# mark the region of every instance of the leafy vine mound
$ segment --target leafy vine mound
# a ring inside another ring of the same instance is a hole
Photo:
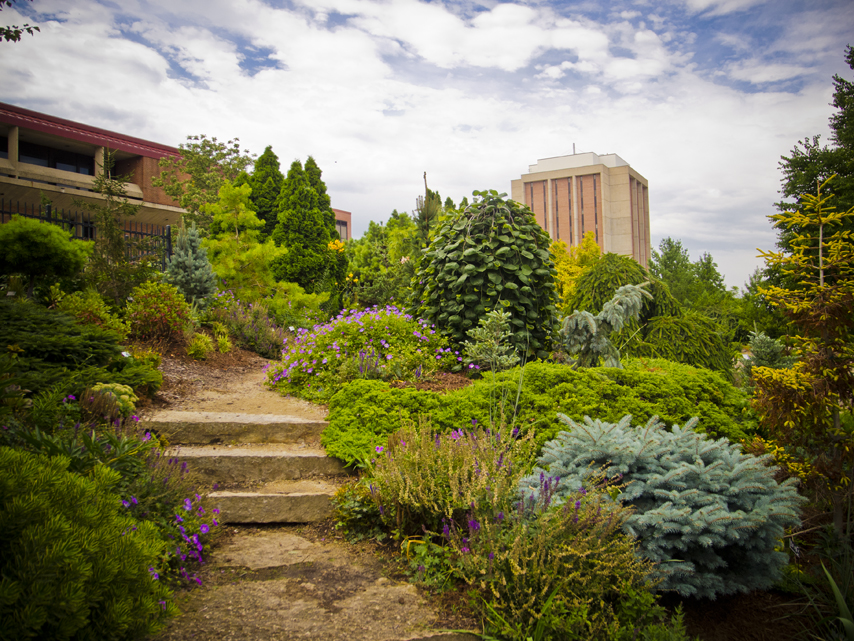
[[[537,223],[531,210],[492,191],[474,192],[474,203],[445,222],[424,254],[413,282],[413,315],[427,319],[459,346],[468,338],[467,334],[490,310],[502,308],[511,315],[510,341],[518,353],[525,358],[547,358],[557,324],[557,296],[554,279],[557,274],[549,248],[551,238]]]

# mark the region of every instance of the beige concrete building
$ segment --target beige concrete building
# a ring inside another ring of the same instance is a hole
[[[590,152],[537,160],[520,179],[511,181],[511,198],[532,208],[538,222],[553,239],[565,241],[569,246],[577,246],[586,232],[593,232],[597,242],[602,250],[632,257],[646,268],[651,254],[650,237],[648,181],[616,154],[600,155]]]

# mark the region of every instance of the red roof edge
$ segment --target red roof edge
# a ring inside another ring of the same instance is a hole
[[[168,156],[176,156],[180,154],[180,150],[176,148],[64,119],[0,102],[0,122],[99,146],[107,147],[112,150],[118,150],[156,159]]]

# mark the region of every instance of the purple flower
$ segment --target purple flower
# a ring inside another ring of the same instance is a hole
[[[200,527],[200,532],[203,534],[207,534],[209,531],[209,527],[208,525],[203,523]]]
[[[139,504],[136,498],[132,496],[131,498],[131,502],[135,505]]]
[[[175,516],[176,520],[176,522],[180,523],[184,521],[182,517],[180,515],[176,514]]]
[[[384,449],[383,446],[376,446],[375,450],[376,450],[377,453],[382,453]]]
[[[149,441],[151,438],[151,433],[147,431],[146,431],[142,439],[144,441]]]
[[[139,418],[137,415],[133,415],[132,414],[131,419],[138,423],[140,419]]]
[[[151,575],[153,579],[157,580],[159,579],[159,575],[153,567],[149,567],[148,570]]]
[[[131,504],[126,500],[122,500],[122,505],[127,508]]]
[[[481,527],[479,523],[479,522],[474,519],[470,519],[468,523],[469,528],[472,533],[479,531]]]
[[[192,509],[192,504],[190,500],[191,499],[185,499],[183,508],[187,511],[188,511]]]

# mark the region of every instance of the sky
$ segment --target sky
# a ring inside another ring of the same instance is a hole
[[[776,236],[767,217],[781,197],[779,161],[800,139],[818,134],[827,139],[833,75],[853,76],[844,61],[845,45],[854,43],[854,9],[850,0],[672,0],[574,1],[274,0],[18,0],[0,13],[2,24],[36,23],[42,31],[15,43],[0,43],[0,101],[177,147],[193,133],[238,140],[255,155],[271,145],[286,172],[292,161],[312,155],[320,166],[334,207],[352,212],[355,237],[372,221],[384,222],[393,210],[412,212],[425,184],[456,202],[474,190],[493,189],[510,194],[510,183],[540,159],[577,152],[616,153],[649,181],[652,248],[667,236],[680,240],[693,259],[710,252],[729,286],[742,286],[761,261],[756,248],[772,249]]]

